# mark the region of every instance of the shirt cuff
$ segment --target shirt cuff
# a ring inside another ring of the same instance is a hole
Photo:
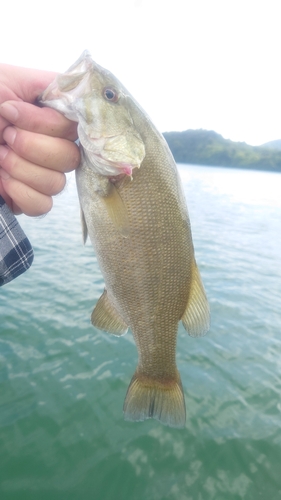
[[[27,270],[28,270],[32,263],[34,256],[32,247],[29,241],[14,215],[9,208],[2,197],[0,195],[0,286],[4,285],[17,277]]]

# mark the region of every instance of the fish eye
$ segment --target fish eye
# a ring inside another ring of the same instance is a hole
[[[116,90],[112,88],[108,88],[108,87],[103,90],[103,95],[105,98],[107,100],[111,102],[117,102],[119,98],[119,96]]]

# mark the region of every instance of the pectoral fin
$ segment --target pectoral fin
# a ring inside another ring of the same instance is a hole
[[[82,229],[82,233],[83,243],[85,244],[87,240],[88,235],[88,231],[85,218],[84,213],[81,207],[80,210],[80,216]]]
[[[107,292],[108,291],[104,290],[93,311],[91,317],[92,324],[96,327],[102,330],[106,331],[115,335],[120,336],[126,333],[128,329],[127,325],[124,321],[111,303],[108,298]]]
[[[102,198],[107,210],[109,216],[116,229],[121,233],[124,238],[128,237],[129,233],[129,223],[127,210],[125,205],[116,187],[111,183],[110,188],[108,194]]]
[[[205,335],[209,329],[210,325],[210,313],[208,301],[206,295],[200,275],[195,259],[192,266],[192,279],[189,297],[186,309],[181,319],[188,334],[194,337]]]

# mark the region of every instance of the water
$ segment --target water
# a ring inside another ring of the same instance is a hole
[[[54,210],[43,219],[19,218],[33,245],[36,258],[31,270],[0,290],[0,500],[128,500],[196,500],[281,499],[280,459],[281,453],[281,317],[281,230],[281,174],[206,167],[179,166],[187,197],[197,258],[211,306],[212,330],[202,339],[189,338],[181,325],[179,331],[177,360],[185,391],[187,410],[187,421],[185,430],[170,429],[153,420],[140,423],[123,422],[122,407],[127,387],[136,365],[137,356],[131,333],[119,339],[96,330],[90,325],[90,313],[104,286],[90,245],[82,246],[78,205],[73,176],[64,193],[56,198]]]

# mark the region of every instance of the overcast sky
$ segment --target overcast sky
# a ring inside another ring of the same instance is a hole
[[[193,129],[200,128],[217,131],[226,138],[255,145],[281,138],[281,31],[280,27],[281,11],[281,0],[78,0],[13,1],[4,0],[1,6],[0,43],[0,62],[63,72],[76,60],[85,47],[91,52],[93,59],[116,75],[145,109],[161,131]]]

